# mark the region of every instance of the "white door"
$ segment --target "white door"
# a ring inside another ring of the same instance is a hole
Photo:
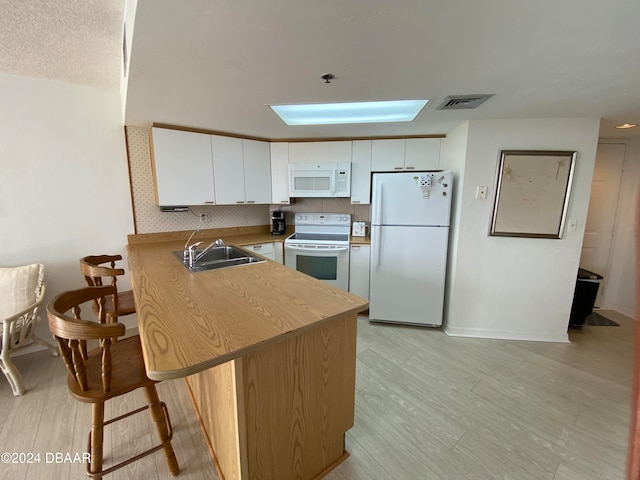
[[[211,146],[213,162],[214,179],[216,198],[217,204],[245,204],[245,192],[243,158],[242,139],[215,135],[211,135]]]
[[[448,227],[384,227],[372,226],[371,260],[370,271],[370,319],[379,321],[415,324],[441,325],[442,321],[448,237]]]
[[[625,152],[625,144],[599,144],[597,152],[587,219],[585,227],[580,266],[603,276],[604,279],[600,285],[595,306],[601,305],[607,279],[607,273],[611,242],[614,227]]]
[[[269,142],[242,139],[243,151],[244,175],[246,203],[269,204],[271,200],[271,182],[270,151]]]
[[[288,154],[289,144],[285,142],[279,143],[271,142],[270,147],[271,173],[271,204],[290,204],[288,174],[289,152]]]
[[[285,247],[285,265],[298,271],[316,278],[348,292],[349,276],[349,246],[296,244],[287,244]]]
[[[439,170],[441,143],[441,138],[410,138],[406,140],[405,162],[404,170],[419,170],[417,171]]]
[[[372,208],[372,225],[434,225],[449,226],[452,185],[451,184],[451,172],[435,172],[431,174],[420,172],[413,173],[378,173],[373,175]],[[431,185],[421,185],[428,177]]]
[[[369,279],[370,257],[370,245],[366,244],[352,244],[350,247],[349,285],[349,292],[353,293],[365,299],[369,299]]]
[[[211,146],[208,135],[198,133],[158,128],[152,128],[152,135],[154,172],[158,205],[165,206],[214,204],[215,200]]]
[[[404,162],[406,143],[406,139],[389,139],[385,140],[372,140],[371,163],[371,170],[375,172],[394,171],[402,171],[404,168]]]

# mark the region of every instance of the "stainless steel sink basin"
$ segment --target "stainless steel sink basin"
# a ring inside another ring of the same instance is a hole
[[[183,251],[174,251],[173,253],[183,264],[186,268],[192,272],[197,272],[249,264],[265,262],[265,259],[256,255],[231,245],[224,245],[226,246],[214,247],[207,252],[191,267],[183,261],[184,255]],[[201,253],[204,249],[195,249],[196,256]]]

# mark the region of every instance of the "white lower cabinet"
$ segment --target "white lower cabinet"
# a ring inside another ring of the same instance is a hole
[[[273,242],[274,254],[274,259],[277,263],[284,264],[284,250],[283,252],[284,243],[282,242]]]
[[[349,292],[369,300],[369,279],[370,257],[370,244],[352,244],[350,247],[350,258],[349,281]]]
[[[242,246],[246,249],[264,257],[268,259],[273,260],[281,264],[283,263],[282,242],[272,242],[268,243],[250,245]]]

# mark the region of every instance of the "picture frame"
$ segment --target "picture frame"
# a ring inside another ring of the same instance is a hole
[[[527,237],[536,238],[561,239],[563,234],[577,154],[576,151],[501,150],[496,177],[494,201],[489,236]]]

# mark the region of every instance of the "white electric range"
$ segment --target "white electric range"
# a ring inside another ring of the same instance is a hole
[[[289,267],[347,291],[349,280],[349,238],[351,219],[351,214],[305,213],[297,213],[295,217],[295,232],[284,241],[284,249],[285,265]]]

